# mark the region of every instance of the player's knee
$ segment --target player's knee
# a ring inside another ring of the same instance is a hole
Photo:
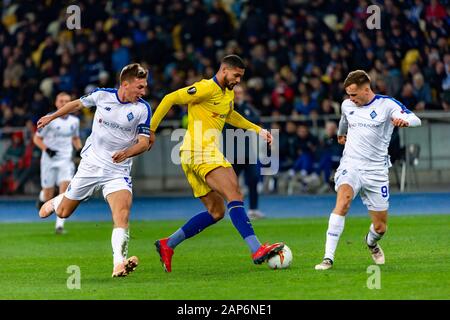
[[[220,220],[224,217],[225,213],[225,206],[222,204],[215,204],[215,205],[211,207],[208,211],[215,221],[219,221]]]
[[[122,210],[118,210],[116,214],[114,214],[114,223],[117,225],[121,225],[117,227],[123,227],[124,225],[128,225],[129,210],[127,209],[120,209]]]
[[[232,191],[229,192],[227,201],[229,202],[234,201],[243,201],[244,199],[243,195],[239,187],[235,187],[237,188],[233,188]]]
[[[71,215],[71,211],[70,211],[65,208],[60,206],[57,211],[56,214],[59,218],[67,218]]]
[[[384,234],[386,231],[387,227],[385,223],[374,223],[374,229],[376,233],[380,234]]]

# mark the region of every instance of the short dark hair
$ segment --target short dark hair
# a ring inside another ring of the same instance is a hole
[[[225,64],[231,67],[243,69],[247,68],[246,67],[244,61],[239,56],[235,55],[228,55],[224,57],[221,62],[223,64]]]
[[[355,84],[359,87],[364,84],[370,84],[371,80],[368,74],[363,70],[356,70],[349,73],[344,82],[344,89],[348,87],[353,84]]]
[[[136,79],[134,78],[142,79],[146,79],[148,74],[148,71],[139,64],[138,63],[134,63],[128,65],[123,68],[120,74],[120,84],[124,81],[130,81]]]

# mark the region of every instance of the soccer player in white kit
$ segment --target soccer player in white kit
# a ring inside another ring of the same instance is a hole
[[[130,175],[133,157],[148,150],[150,146],[150,127],[151,111],[149,104],[141,98],[145,93],[147,82],[148,71],[136,63],[125,66],[121,71],[119,89],[104,89],[100,88],[87,95],[68,103],[56,112],[41,118],[38,122],[38,128],[43,128],[55,119],[68,113],[77,111],[84,107],[96,106],[91,135],[88,138],[81,152],[82,159],[77,171],[65,193],[46,202],[42,207],[39,213],[40,217],[45,218],[49,216],[54,212],[61,218],[69,217],[81,201],[91,196],[94,190],[100,189],[112,212],[112,217],[114,224],[111,240],[113,252],[113,277],[121,277],[126,276],[138,266],[138,258],[134,256],[127,259],[129,236],[128,224],[130,210],[132,202],[132,181]]]
[[[339,166],[335,174],[335,189],[337,193],[336,205],[330,216],[326,237],[325,254],[322,262],[315,266],[315,270],[324,270],[332,268],[337,245],[344,228],[345,218],[353,199],[359,193],[370,214],[372,221],[365,240],[373,259],[376,264],[385,264],[384,254],[378,242],[383,236],[387,229],[387,218],[389,203],[389,184],[388,169],[391,165],[388,153],[388,148],[394,127],[416,127],[421,125],[421,120],[398,101],[391,97],[375,94],[370,87],[370,78],[364,70],[357,70],[349,73],[344,83],[344,88],[349,98],[344,101],[341,106],[342,112],[338,135],[338,141],[345,146]]]
[[[37,131],[33,138],[34,144],[42,150],[41,161],[41,185],[42,189],[39,195],[39,209],[45,202],[54,197],[55,186],[58,186],[59,194],[65,192],[75,172],[75,165],[72,160],[73,147],[77,152],[81,151],[82,145],[79,135],[80,120],[75,116],[71,115],[67,115],[56,119],[44,128]],[[62,92],[56,96],[55,105],[57,110],[70,101],[70,94]],[[56,219],[55,230],[57,234],[63,234],[65,219],[57,217]]]

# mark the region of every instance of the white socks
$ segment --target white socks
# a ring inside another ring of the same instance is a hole
[[[122,228],[114,228],[112,232],[111,242],[113,251],[113,260],[114,266],[115,266],[120,263],[121,263],[127,258],[128,250],[129,233],[128,229]]]
[[[56,218],[56,222],[55,226],[56,230],[58,228],[62,228],[64,227],[64,223],[66,219],[58,217],[57,215]]]
[[[339,239],[344,229],[345,220],[345,216],[341,216],[334,213],[331,213],[329,220],[329,223],[326,238],[325,254],[324,258],[330,259],[334,262],[334,256]]]
[[[372,247],[376,245],[379,240],[383,237],[384,233],[382,234],[377,233],[374,228],[374,226],[375,225],[371,224],[369,230],[369,232],[367,236],[367,244]]]

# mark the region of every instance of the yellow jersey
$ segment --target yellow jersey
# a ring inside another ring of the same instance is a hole
[[[208,153],[213,152],[219,148],[221,139],[221,133],[226,122],[238,128],[247,129],[251,129],[259,133],[262,128],[247,120],[234,110],[234,91],[227,88],[221,88],[215,76],[211,79],[204,79],[195,83],[192,85],[175,91],[165,96],[157,108],[151,120],[150,130],[155,132],[161,121],[173,104],[188,105],[188,126],[180,151],[188,151]]]

